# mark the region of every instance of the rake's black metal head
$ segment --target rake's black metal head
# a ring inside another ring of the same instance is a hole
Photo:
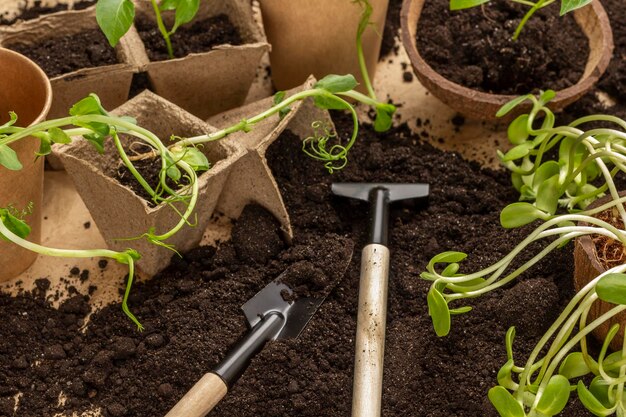
[[[398,201],[419,198],[423,198],[429,196],[429,185],[421,183],[333,183],[331,189],[334,195],[350,198],[357,199],[370,202],[370,243],[376,243],[386,245],[388,238],[388,205],[393,202]]]

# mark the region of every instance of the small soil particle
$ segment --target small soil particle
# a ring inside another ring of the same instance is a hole
[[[17,44],[5,45],[9,48],[25,55],[37,63],[50,78],[82,69],[117,64],[118,62],[114,49],[110,47],[103,33],[99,30],[94,29],[76,34],[47,38],[35,44]]]

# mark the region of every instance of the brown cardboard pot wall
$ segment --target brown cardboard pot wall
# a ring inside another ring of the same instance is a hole
[[[360,5],[350,0],[260,0],[263,23],[269,41],[272,46],[270,56],[273,83],[280,91],[301,85],[311,73],[319,79],[329,74],[353,74],[362,85],[356,49],[356,33],[362,9]],[[388,0],[372,0],[373,13],[370,19],[374,24],[374,28],[368,28],[363,37],[363,46],[369,75],[373,80],[382,40],[382,36],[388,4]]]
[[[0,125],[8,120],[8,112],[13,111],[18,113],[18,126],[27,126],[43,121],[50,108],[52,97],[52,92],[49,80],[40,68],[34,63],[18,53],[0,48]],[[24,169],[18,171],[12,171],[0,166],[0,207],[5,207],[10,204],[19,209],[23,209],[32,201],[34,210],[25,218],[32,230],[28,240],[39,243],[41,235],[41,209],[43,193],[43,157],[35,160],[34,153],[39,149],[39,141],[31,137],[10,145],[17,153]],[[38,256],[13,244],[0,240],[0,282],[10,279],[23,272]]]
[[[574,279],[574,283],[576,291],[580,291],[584,286],[599,275],[607,270],[606,266],[599,260],[596,252],[595,245],[590,236],[581,236],[575,240],[574,259],[575,266]],[[621,325],[620,330],[609,346],[616,351],[622,349],[622,342],[624,335],[624,328],[623,324],[626,323],[626,312],[622,312],[610,320],[602,324],[594,330],[593,335],[601,342],[603,342],[611,326],[617,322]],[[613,304],[598,300],[590,307],[588,323],[615,307]],[[589,206],[588,209],[598,207],[610,201],[612,197],[608,195],[596,201]],[[620,197],[626,196],[626,190],[619,193]],[[581,222],[580,226],[588,226],[588,224]]]
[[[205,0],[200,3],[200,9],[193,21],[197,21],[221,14],[225,14],[239,31],[244,42],[242,45],[220,45],[207,52],[190,54],[182,58],[156,62],[150,62],[142,42],[134,27],[129,33],[129,43],[140,46],[134,55],[134,64],[147,72],[151,83],[156,93],[202,119],[243,104],[254,78],[262,57],[269,49],[264,33],[255,23],[252,14],[251,2],[247,0]],[[137,13],[154,20],[151,3],[145,1],[137,2]],[[173,16],[166,12],[163,17],[167,27],[171,27]]]
[[[312,122],[321,121],[332,127],[332,121],[328,112],[315,107],[311,100],[295,102],[286,116],[280,119],[278,115],[274,115],[255,125],[250,133],[238,132],[229,136],[226,141],[242,145],[246,150],[246,155],[236,162],[218,203],[217,210],[231,218],[238,218],[246,205],[252,203],[258,204],[264,207],[280,221],[281,227],[287,241],[292,241],[292,231],[290,219],[277,184],[269,167],[265,156],[268,148],[280,135],[285,129],[289,129],[303,139],[313,134]],[[264,111],[273,106],[273,96],[216,116],[207,121],[213,125],[224,128]],[[304,84],[287,92],[287,97],[306,89],[310,89],[317,81],[311,76]]]
[[[158,234],[167,231],[181,219],[172,208],[164,204],[151,208],[147,201],[137,195],[129,188],[120,184],[113,176],[119,162],[119,156],[112,141],[105,141],[105,154],[98,154],[92,146],[84,140],[76,139],[72,144],[62,147],[56,147],[54,151],[61,160],[98,227],[110,248],[120,250],[131,247],[139,251],[143,255],[137,266],[146,274],[153,275],[168,265],[173,254],[170,250],[150,243],[145,240],[119,241],[115,239],[140,236],[153,227]],[[201,148],[211,163],[211,169],[198,176],[199,193],[197,206],[194,213],[197,217],[195,227],[185,227],[167,241],[180,251],[189,250],[200,242],[233,164],[243,155],[243,149],[233,144],[218,141],[206,144]],[[136,118],[139,125],[148,129],[164,140],[175,134],[179,136],[196,135],[214,131],[211,126],[169,102],[146,90],[111,113],[118,115],[130,115]]]
[[[119,64],[93,68],[86,68],[50,78],[54,95],[49,118],[67,117],[69,108],[75,103],[90,93],[97,93],[105,108],[115,108],[127,100],[133,73],[135,69],[129,62],[131,54],[130,47],[127,42],[120,42],[116,48],[116,53]],[[62,12],[19,23],[8,27],[0,27],[0,45],[9,48],[15,44],[33,44],[53,36],[73,35],[88,30],[99,30],[95,16],[95,7],[83,10]]]
[[[496,114],[501,106],[516,96],[509,95],[490,94],[471,89],[455,83],[443,77],[424,61],[417,48],[416,41],[416,34],[420,16],[425,0],[404,0],[401,13],[402,41],[411,62],[414,71],[420,82],[436,97],[455,110],[469,118],[488,120],[496,120]],[[561,110],[578,99],[584,94],[595,84],[606,69],[612,56],[613,46],[613,38],[607,14],[599,1],[595,1],[587,6],[573,12],[575,19],[589,40],[590,52],[584,72],[578,83],[557,92],[556,97],[550,102],[549,107],[554,111]],[[512,120],[515,115],[529,111],[529,106],[519,106],[516,110],[510,113],[508,119]]]

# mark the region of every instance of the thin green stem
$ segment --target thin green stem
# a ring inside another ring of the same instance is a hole
[[[174,58],[173,48],[171,43],[170,34],[164,24],[160,10],[156,0],[150,0],[153,7],[157,23],[158,28],[162,36],[165,41],[169,58],[172,59]]]

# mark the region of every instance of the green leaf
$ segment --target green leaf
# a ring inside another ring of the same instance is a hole
[[[473,307],[469,306],[464,306],[462,307],[461,307],[453,309],[449,309],[450,316],[451,315],[458,315],[467,313],[471,311]]]
[[[515,160],[522,158],[529,154],[533,146],[532,142],[524,142],[516,146],[511,149],[503,155],[502,160],[504,162]]]
[[[180,169],[174,164],[168,167],[166,171],[166,175],[174,181],[177,182],[179,181],[182,175]]]
[[[461,252],[451,251],[447,251],[436,255],[431,259],[427,267],[428,271],[434,269],[434,265],[438,263],[456,263],[460,262],[466,258],[467,258],[467,254]]]
[[[568,379],[571,379],[581,377],[591,372],[585,361],[584,357],[582,352],[574,352],[569,354],[561,364],[559,368],[559,374],[562,375]]]
[[[199,7],[199,0],[179,0],[176,9],[175,18],[175,22],[173,27],[170,32],[171,34],[175,33],[180,26],[193,20],[198,11]]]
[[[507,331],[505,338],[505,344],[507,355],[507,359],[512,361],[513,359],[513,344],[516,334],[516,330],[514,326],[511,326]]]
[[[622,273],[612,273],[604,276],[596,283],[596,290],[598,297],[604,301],[619,305],[626,305],[626,274]]]
[[[52,150],[51,147],[51,141],[48,135],[47,137],[43,138],[45,137],[40,138],[40,145],[39,149],[35,154],[38,156],[45,156],[50,154]]]
[[[210,163],[207,158],[205,154],[198,149],[194,147],[189,147],[187,148],[171,149],[171,152],[175,160],[181,160],[185,162],[189,165],[196,171],[207,171],[210,167]]]
[[[458,271],[460,267],[461,266],[457,263],[451,263],[447,265],[447,266],[441,273],[442,276],[449,277],[453,277]]]
[[[178,5],[179,1],[180,0],[162,0],[159,4],[159,10],[162,11],[175,10]]]
[[[600,376],[596,376],[592,381],[589,387],[589,391],[607,408],[611,407],[611,403],[609,397],[609,387],[604,380]]]
[[[532,95],[525,95],[523,96],[517,97],[505,104],[500,108],[496,114],[497,117],[502,117],[507,114],[516,107],[523,102],[528,99],[532,97]]]
[[[94,146],[98,153],[103,154],[104,152],[104,140],[107,137],[96,133],[93,134],[87,134],[83,136],[90,144]]]
[[[534,190],[538,190],[542,183],[546,181],[551,177],[558,176],[560,172],[560,167],[557,161],[547,161],[539,166],[535,173],[533,178],[532,187]]]
[[[274,105],[277,105],[281,103],[284,99],[286,95],[286,91],[278,91],[274,96],[273,103],[274,101]],[[279,118],[282,120],[291,110],[292,109],[288,106],[284,107],[279,110]]]
[[[0,125],[0,131],[1,133],[3,129],[10,127],[15,124],[18,119],[18,117],[16,113],[12,111],[9,112],[10,119],[9,121],[2,125]]]
[[[558,174],[540,183],[537,191],[536,200],[536,207],[541,210],[547,213],[554,214],[558,206],[559,192],[559,186],[558,182],[559,178]]]
[[[542,91],[539,97],[539,101],[544,105],[551,101],[556,95],[556,91],[548,89],[550,90]]]
[[[0,145],[0,165],[10,170],[16,171],[21,170],[23,166],[19,160],[16,152],[11,148],[7,145]]]
[[[498,384],[503,387],[511,390],[515,390],[518,388],[518,384],[514,382],[512,377],[512,373],[514,365],[514,360],[510,359],[499,369],[497,376]]]
[[[427,296],[427,302],[430,316],[431,316],[434,328],[437,335],[441,337],[445,336],[449,333],[451,324],[450,313],[446,302],[442,294],[432,285]]]
[[[314,104],[319,108],[323,110],[340,110],[347,109],[349,106],[338,98],[333,96],[324,96],[318,95],[314,97]]]
[[[482,4],[486,3],[490,0],[450,0],[450,10],[460,10],[478,6]]]
[[[560,15],[562,16],[567,13],[582,7],[592,2],[594,0],[562,0],[561,3]]]
[[[135,9],[132,0],[98,0],[96,7],[96,19],[101,29],[112,47],[115,47],[119,41],[129,30],[133,22],[135,15]]]
[[[536,406],[536,410],[547,416],[553,416],[561,412],[569,400],[570,392],[570,385],[568,379],[562,375],[553,375],[550,379]]]
[[[355,88],[358,84],[354,76],[350,74],[344,75],[338,75],[330,74],[318,81],[313,87],[323,89],[329,92],[334,93],[346,92],[351,90]]]
[[[490,389],[488,393],[489,399],[500,415],[502,417],[526,417],[523,406],[517,402],[511,393],[505,388],[501,386],[497,386]]]
[[[604,417],[613,414],[613,410],[606,408],[599,399],[594,396],[591,391],[587,389],[582,381],[579,381],[577,385],[577,393],[580,400],[583,405],[592,413],[596,416]]]
[[[396,107],[391,104],[383,104],[376,107],[376,117],[374,123],[374,128],[376,132],[384,132],[390,129],[392,125],[392,117],[396,110]]]
[[[14,234],[23,239],[27,238],[31,231],[30,226],[24,221],[18,218],[13,215],[6,209],[0,209],[0,219],[9,230]]]
[[[500,223],[505,228],[514,228],[526,225],[538,219],[546,219],[548,216],[536,207],[529,203],[523,202],[516,202],[505,207],[500,214]]]
[[[71,139],[62,129],[55,127],[48,129],[48,133],[53,143],[67,144],[71,143]]]
[[[508,127],[507,132],[508,137],[511,143],[515,145],[519,145],[525,142],[529,138],[529,133],[527,127],[529,116],[528,114],[522,114],[512,121]]]
[[[93,93],[88,96],[82,99],[76,103],[71,107],[69,112],[71,116],[92,115],[106,115],[108,114],[101,104],[99,97]]]

